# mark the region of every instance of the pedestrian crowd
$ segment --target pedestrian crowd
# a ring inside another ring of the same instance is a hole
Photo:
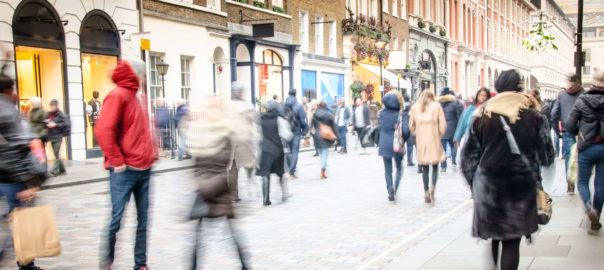
[[[249,178],[258,177],[262,183],[262,206],[271,206],[271,175],[278,176],[283,203],[290,198],[287,181],[298,178],[298,158],[301,147],[309,147],[312,141],[320,166],[319,179],[327,182],[329,149],[333,147],[343,156],[349,153],[348,133],[357,136],[354,144],[361,154],[367,154],[370,148],[376,147],[383,162],[387,199],[394,202],[403,176],[405,156],[407,167],[415,166],[423,181],[424,203],[435,204],[438,176],[458,164],[470,187],[474,201],[474,218],[472,232],[475,237],[492,240],[493,261],[503,269],[518,269],[520,239],[528,238],[551,218],[551,200],[543,190],[541,173],[542,167],[551,165],[560,152],[565,160],[569,196],[577,186],[592,232],[601,230],[600,216],[604,202],[604,70],[594,69],[592,88],[584,92],[578,76],[571,77],[568,87],[553,101],[542,101],[538,89],[526,93],[519,73],[513,69],[503,72],[495,82],[495,93],[482,87],[467,102],[460,99],[452,89],[444,88],[437,97],[431,89],[423,90],[415,101],[404,93],[390,90],[379,102],[355,97],[352,107],[347,107],[344,98],[336,99],[333,104],[304,98],[300,103],[295,89],[290,90],[284,102],[277,96],[257,107],[244,100],[245,84],[236,81],[231,84],[231,99],[213,95],[204,98],[201,106],[191,107],[181,100],[173,111],[162,100],[157,100],[153,114],[154,128],[149,125],[150,119],[144,94],[139,91],[145,72],[145,63],[136,59],[118,61],[111,77],[116,86],[100,104],[95,95],[94,135],[104,155],[104,167],[108,170],[111,202],[111,216],[101,250],[100,269],[112,269],[121,221],[130,197],[134,197],[137,214],[136,237],[134,251],[134,269],[147,270],[147,230],[149,211],[149,184],[152,166],[163,152],[172,151],[172,158],[193,159],[196,196],[191,208],[190,219],[197,222],[197,237],[193,244],[197,252],[203,219],[226,217],[242,268],[249,269],[248,257],[234,229],[234,204],[241,200],[238,190],[240,170]],[[71,133],[69,118],[59,108],[59,101],[52,99],[46,112],[40,98],[32,98],[25,119],[16,109],[14,83],[9,77],[0,74],[0,193],[7,198],[10,212],[32,198],[47,177],[65,174],[66,170],[61,158],[62,143]],[[44,148],[47,144],[54,157],[41,156],[42,163],[54,158],[54,166],[48,175],[32,169],[38,165],[34,149]],[[41,269],[30,262],[18,262],[19,269]],[[594,176],[593,200],[588,183]],[[198,263],[196,251],[191,263],[194,270]],[[32,141],[39,141],[42,147],[34,148]],[[568,170],[576,163],[577,170]],[[558,140],[562,138],[561,152]]]

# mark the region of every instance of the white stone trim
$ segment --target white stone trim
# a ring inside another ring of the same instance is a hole
[[[252,5],[246,4],[231,0],[226,0],[226,3],[238,6],[243,7],[254,10],[266,13],[273,15],[279,16],[285,18],[291,19],[293,18],[289,15],[280,13],[270,10],[263,8],[259,8]],[[161,0],[164,1],[166,0]]]

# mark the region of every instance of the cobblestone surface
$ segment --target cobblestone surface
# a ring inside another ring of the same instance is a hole
[[[240,178],[240,195],[243,201],[237,205],[238,217],[235,222],[254,269],[353,269],[363,267],[367,269],[379,269],[469,208],[460,209],[459,213],[452,213],[438,223],[411,239],[407,238],[470,199],[469,189],[454,167],[440,177],[434,204],[424,204],[423,199],[423,185],[415,167],[406,168],[396,203],[387,202],[382,159],[373,151],[368,155],[350,154],[342,156],[331,151],[326,180],[319,180],[319,160],[308,153],[301,154],[299,178],[288,182],[289,189],[293,196],[288,202],[282,204],[278,179],[272,181],[272,207],[261,207],[260,181]],[[38,204],[55,206],[63,253],[59,257],[38,260],[38,265],[48,269],[98,269],[99,247],[110,213],[108,182],[91,184],[48,190],[39,193]],[[185,219],[192,203],[194,186],[189,170],[153,175],[151,192],[152,200],[149,230],[149,264],[152,269],[187,269],[192,250],[195,223]],[[237,269],[239,265],[224,219],[206,221],[203,228],[202,269]],[[136,218],[133,199],[127,209],[118,238],[115,269],[131,269],[133,262],[133,242]],[[11,251],[0,264],[0,269],[13,269],[14,255]],[[404,241],[405,243],[392,250],[386,251]]]

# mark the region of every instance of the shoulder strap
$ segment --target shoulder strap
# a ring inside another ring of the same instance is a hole
[[[499,117],[503,126],[503,128],[506,133],[507,140],[510,147],[512,153],[520,156],[524,164],[528,167],[529,163],[525,155],[522,154],[516,141],[511,129],[505,120],[503,116],[500,115]]]

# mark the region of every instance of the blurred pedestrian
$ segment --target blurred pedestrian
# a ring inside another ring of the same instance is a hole
[[[101,251],[101,267],[107,270],[111,269],[115,256],[116,235],[120,228],[121,220],[127,204],[131,196],[134,196],[137,212],[137,223],[134,251],[135,269],[142,270],[147,270],[147,231],[149,200],[149,181],[151,173],[151,167],[157,158],[157,150],[153,143],[147,111],[142,104],[144,100],[137,95],[140,87],[140,81],[145,78],[145,63],[135,58],[130,60],[120,59],[113,71],[112,80],[118,86],[106,95],[104,102],[104,107],[96,124],[95,133],[100,147],[105,157],[104,167],[109,171],[109,180],[112,208],[111,219],[108,230],[108,241],[106,249]]]
[[[368,102],[368,105],[370,117],[369,117],[372,128],[379,124],[379,118],[378,116],[379,112],[381,109],[376,100],[372,100]]]
[[[551,120],[551,125],[558,134],[558,136],[562,138],[562,153],[565,160],[565,176],[568,171],[568,159],[570,155],[570,149],[572,145],[576,143],[575,136],[572,135],[565,130],[567,120],[577,99],[584,91],[581,85],[580,75],[572,75],[570,79],[568,88],[560,92],[552,108],[550,122]],[[567,181],[567,194],[574,194],[575,184]]]
[[[495,87],[499,94],[481,107],[470,127],[469,137],[462,152],[462,167],[463,173],[471,187],[474,195],[474,207],[473,236],[483,239],[492,239],[492,253],[495,264],[500,264],[500,269],[505,270],[517,269],[519,261],[519,246],[523,235],[528,237],[538,229],[537,197],[537,189],[541,189],[539,166],[547,166],[553,162],[554,156],[547,120],[540,112],[540,105],[529,95],[522,93],[520,74],[514,70],[503,71],[495,82]],[[500,242],[503,246],[500,261],[498,255]]]
[[[315,146],[319,152],[321,163],[321,170],[320,179],[327,179],[326,170],[327,166],[328,152],[329,147],[338,139],[338,130],[336,125],[332,114],[328,112],[327,105],[324,101],[320,101],[317,111],[313,115],[312,125],[315,130],[314,138],[313,139]]]
[[[200,213],[197,228],[196,232],[199,237],[203,218],[215,218],[226,217],[240,261],[242,269],[247,269],[246,260],[240,243],[234,229],[232,221],[234,214],[232,203],[233,198],[230,193],[228,182],[229,174],[229,167],[232,163],[235,145],[243,145],[252,138],[237,135],[239,121],[234,108],[228,108],[224,101],[218,97],[210,96],[204,99],[206,102],[199,112],[192,111],[187,124],[190,149],[195,161],[195,174],[197,182],[199,199],[203,200],[208,207],[205,213]],[[192,269],[197,269],[197,252],[198,240],[196,238]],[[269,104],[275,102],[269,100]]]
[[[436,183],[438,179],[438,164],[446,159],[446,155],[441,143],[441,139],[446,130],[447,125],[441,105],[435,101],[434,93],[430,90],[424,90],[421,94],[418,101],[411,110],[411,114],[409,122],[409,128],[416,136],[417,155],[418,163],[421,167],[425,194],[425,204],[434,201]],[[432,182],[429,187],[429,177],[430,167],[432,167]]]
[[[578,156],[578,190],[584,204],[585,210],[591,222],[591,229],[596,231],[600,230],[602,226],[599,220],[604,202],[604,70],[597,67],[593,69],[592,80],[592,88],[578,98],[566,122],[566,129],[568,133],[574,136],[579,135],[577,144]],[[592,172],[595,166],[594,187],[594,196],[592,202],[589,184]]]
[[[484,103],[490,99],[490,92],[487,88],[483,87],[476,93],[476,99],[475,97],[476,104],[469,104],[463,112],[457,125],[453,139],[456,148],[459,148],[461,145],[462,138],[467,137],[468,132],[472,121],[474,118],[474,113],[476,109],[481,107]]]
[[[347,130],[351,120],[351,113],[350,109],[345,104],[344,98],[338,101],[338,106],[335,113],[336,121],[340,138],[339,144],[341,148],[339,153],[343,154],[347,154],[347,139],[346,137],[348,130]]]
[[[3,213],[2,217],[6,218],[15,208],[23,206],[25,201],[31,200],[39,189],[44,179],[36,174],[32,173],[32,161],[30,151],[30,143],[36,136],[30,129],[29,125],[25,124],[16,108],[15,103],[16,94],[13,88],[14,84],[13,80],[4,74],[0,74],[0,136],[2,140],[0,151],[0,197],[6,197],[8,208],[7,213]],[[26,265],[22,265],[17,261],[18,268],[24,270],[42,270],[32,262]],[[3,239],[3,246],[0,247],[0,260],[1,260],[9,244],[7,239]]]
[[[382,158],[384,163],[386,184],[389,201],[394,201],[403,172],[402,164],[403,160],[404,152],[394,152],[393,145],[395,139],[406,141],[409,135],[408,115],[403,114],[404,105],[402,95],[397,91],[391,91],[384,96],[382,101],[385,107],[379,114],[380,121],[379,154]],[[402,132],[398,132],[403,138],[395,138],[397,124]],[[393,183],[393,167],[392,162],[394,158],[396,170],[396,175]]]
[[[43,108],[42,99],[38,97],[31,97],[30,102],[32,107],[29,113],[29,121],[33,130],[36,134],[38,138],[42,141],[43,145],[45,146],[48,139],[48,129],[47,125],[48,113]]]
[[[267,206],[272,204],[270,200],[270,178],[271,174],[276,174],[279,178],[282,191],[282,200],[286,201],[288,196],[285,183],[284,175],[284,147],[279,129],[279,119],[281,115],[278,110],[278,106],[279,104],[274,101],[270,101],[267,105],[267,111],[261,115],[260,120],[263,138],[261,144],[261,150],[259,167],[257,170],[256,175],[262,177],[263,187],[262,185],[263,199],[263,205]]]
[[[288,119],[292,128],[294,136],[289,144],[289,148],[291,152],[291,156],[288,160],[290,178],[295,179],[297,178],[296,173],[295,175],[298,161],[298,157],[302,135],[305,134],[308,129],[308,123],[306,120],[306,114],[304,111],[303,107],[297,100],[296,96],[297,92],[296,89],[290,89],[289,93],[289,97],[285,100],[285,115],[291,115],[290,119]]]
[[[171,150],[171,141],[170,126],[171,116],[170,110],[167,106],[166,101],[162,98],[158,98],[156,101],[155,114],[154,112],[156,130],[160,132],[161,145],[161,149],[165,151],[167,150]]]
[[[314,114],[318,108],[319,102],[316,100],[312,100],[309,104],[310,107],[309,112],[307,115],[307,123],[312,123],[312,121]],[[315,131],[311,124],[310,124],[306,134],[307,138],[312,138],[314,137]],[[319,156],[319,152],[317,148],[315,146],[315,152],[312,157],[315,157]],[[313,146],[314,148],[314,144],[313,142]]]
[[[406,142],[407,167],[411,167],[415,166],[414,162],[413,162],[415,142],[415,136],[411,133],[408,138],[407,137]],[[408,95],[407,94],[403,94],[404,103],[403,116],[404,118],[409,119],[410,117],[410,111],[412,107],[412,104]]]
[[[178,149],[178,160],[180,161],[184,159],[191,159],[192,156],[188,153],[187,144],[187,140],[186,131],[180,124],[182,119],[186,117],[189,111],[188,106],[185,101],[181,100],[177,102],[177,107],[176,112],[174,118],[174,125],[177,130],[179,138]]]
[[[56,176],[66,174],[66,170],[61,158],[60,155],[61,146],[63,141],[63,138],[70,135],[69,128],[70,123],[66,116],[60,111],[58,107],[59,103],[56,99],[52,99],[50,103],[49,112],[46,126],[48,129],[48,139],[51,143],[55,159],[54,167],[51,172],[51,175]]]
[[[364,104],[361,98],[357,97],[355,100],[355,105],[353,106],[352,119],[352,124],[357,137],[362,149],[362,154],[366,154],[365,146],[363,143],[363,139],[366,133],[370,129],[371,125],[370,118],[370,111],[368,105]]]
[[[443,148],[446,153],[447,149],[447,145],[450,149],[451,159],[453,166],[457,166],[456,162],[457,154],[457,149],[454,144],[454,138],[455,130],[458,124],[461,115],[464,109],[462,103],[458,101],[453,91],[452,91],[446,86],[441,93],[441,95],[438,100],[442,107],[444,114],[446,120],[447,128],[441,140]],[[447,160],[442,162],[441,169],[442,172],[446,172],[447,168]]]
[[[552,100],[546,100],[543,106],[542,105],[542,109],[541,113],[548,118],[549,123],[551,123],[551,112],[553,108],[554,101]],[[557,158],[560,154],[560,137],[558,136],[558,132],[556,132],[557,128],[555,130],[552,126],[553,136],[554,134],[553,140]]]
[[[252,170],[256,163],[257,158],[259,154],[259,119],[254,107],[251,103],[244,100],[243,93],[246,87],[242,82],[236,81],[231,83],[231,101],[228,108],[234,112],[234,123],[236,131],[235,135],[239,138],[233,146],[234,150],[234,159],[229,172],[229,186],[232,198],[235,203],[240,201],[238,189],[239,175],[239,171],[243,168],[248,169],[248,172]]]

